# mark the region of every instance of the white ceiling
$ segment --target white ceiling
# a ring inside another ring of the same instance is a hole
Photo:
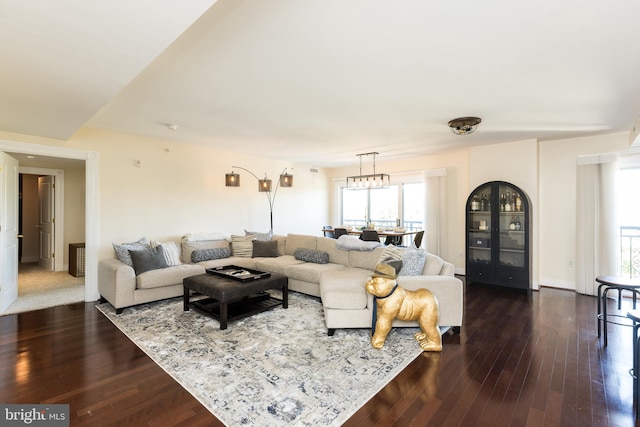
[[[526,3],[503,0],[472,1],[390,0],[114,0],[93,3],[82,0],[0,0],[0,35],[4,41],[0,46],[0,130],[66,139],[84,125],[253,153],[298,163],[329,167],[357,163],[356,153],[379,151],[378,161],[434,153],[467,146],[537,138],[546,140],[630,130],[640,113],[640,0],[541,0]],[[484,120],[475,133],[465,136],[452,135],[446,124],[452,118],[469,115],[478,116]]]

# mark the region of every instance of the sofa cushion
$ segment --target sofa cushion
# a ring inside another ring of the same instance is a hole
[[[205,261],[218,259],[229,258],[231,254],[230,248],[227,247],[223,248],[212,248],[206,249],[194,250],[191,255],[191,261],[194,263]]]
[[[255,236],[255,240],[262,241],[268,241],[272,240],[273,232],[271,231],[265,233],[263,232],[259,232],[249,231],[245,230],[245,236]]]
[[[349,266],[349,251],[343,250],[336,247],[337,239],[329,238],[325,237],[317,237],[317,250],[324,251],[329,254],[329,262],[342,265]]]
[[[278,257],[278,242],[274,240],[265,241],[255,240],[251,243],[253,244],[252,251],[252,257]]]
[[[326,308],[334,309],[357,310],[366,308],[368,297],[365,288],[365,283],[369,279],[371,272],[365,269],[355,268],[347,268],[343,269],[325,272],[320,279],[320,292],[323,305]]]
[[[366,269],[372,271],[374,270],[378,260],[384,248],[385,247],[379,247],[371,251],[349,251],[349,266],[353,267]]]
[[[444,264],[444,260],[438,256],[427,252],[424,267],[422,271],[422,275],[440,275],[442,269]]]
[[[162,245],[163,250],[166,262],[168,266],[177,265],[181,264],[180,253],[180,247],[176,243],[172,241],[164,242],[159,242],[154,240],[150,240],[149,244],[152,248],[157,246]]]
[[[416,276],[421,275],[425,264],[426,255],[426,251],[418,248],[413,244],[405,250],[402,256],[402,267],[397,275],[406,276]]]
[[[229,248],[229,241],[225,240],[192,241],[183,240],[181,243],[182,259],[182,263],[191,263],[192,252],[195,250],[199,250],[217,248]]]
[[[150,289],[173,285],[182,284],[182,280],[186,277],[198,274],[204,274],[205,270],[202,265],[194,264],[180,264],[182,265],[168,267],[163,269],[148,271],[137,276],[136,279],[136,287],[140,289]]]
[[[228,235],[218,232],[202,232],[200,233],[189,233],[185,234],[182,238],[183,241],[211,241],[228,240]]]
[[[112,244],[117,258],[122,262],[129,266],[133,266],[131,258],[129,254],[129,250],[138,250],[148,248],[149,244],[148,240],[144,237],[137,241],[133,242],[117,244],[114,243]]]
[[[391,244],[384,247],[378,259],[377,264],[384,263],[391,261],[395,261],[402,260],[403,255],[405,251],[405,248],[401,248]]]
[[[259,258],[255,259],[255,268],[259,270],[267,271],[281,274],[285,274],[284,272],[286,268],[292,265],[302,264],[304,261],[296,260],[293,255],[283,255],[276,258]]]
[[[321,276],[328,271],[346,269],[347,267],[337,264],[319,264],[307,262],[288,266],[284,269],[284,273],[289,279],[293,279],[311,283],[319,284]]]
[[[253,245],[252,241],[256,239],[254,235],[243,236],[233,235],[231,237],[231,248],[233,256],[240,257],[251,258],[252,256]]]
[[[383,245],[378,241],[365,241],[355,236],[349,235],[341,235],[337,240],[337,247],[344,250],[367,251],[371,251],[378,247]]]
[[[288,234],[286,238],[285,250],[285,254],[293,256],[296,249],[301,248],[316,250],[317,248],[316,243],[317,237],[308,235]]]
[[[132,261],[132,265],[136,274],[139,275],[148,271],[167,268],[168,266],[165,258],[162,245],[153,248],[149,247],[137,250],[128,250]]]
[[[327,252],[302,248],[298,248],[294,253],[294,257],[298,260],[319,264],[327,264],[329,261],[329,255]]]

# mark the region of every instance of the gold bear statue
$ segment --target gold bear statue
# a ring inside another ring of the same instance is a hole
[[[365,285],[366,290],[374,296],[374,317],[372,321],[372,347],[381,349],[392,327],[392,323],[395,318],[406,321],[417,320],[422,331],[414,335],[420,346],[425,351],[442,351],[442,339],[438,325],[439,307],[436,297],[427,289],[419,289],[415,291],[406,290],[397,284],[396,268],[388,264],[378,264],[375,271]]]

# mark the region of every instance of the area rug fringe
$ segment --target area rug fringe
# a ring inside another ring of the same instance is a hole
[[[336,426],[342,424],[398,374],[422,352],[413,336],[418,328],[395,328],[389,336],[382,351],[371,348],[369,331],[361,329],[338,330],[333,337],[327,337],[320,299],[290,292],[288,309],[279,308],[230,323],[227,330],[221,331],[217,321],[197,311],[183,312],[181,298],[128,308],[119,316],[109,304],[96,305],[101,312],[156,363],[226,425],[279,426]]]

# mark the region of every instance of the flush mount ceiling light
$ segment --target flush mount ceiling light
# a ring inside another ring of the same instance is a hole
[[[452,132],[457,135],[466,135],[474,132],[479,124],[481,123],[481,119],[477,117],[460,117],[452,120],[448,122],[449,127],[450,127]]]

